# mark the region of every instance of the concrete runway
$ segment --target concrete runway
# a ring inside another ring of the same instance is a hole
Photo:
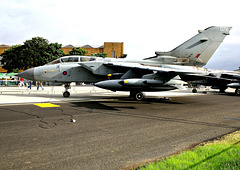
[[[106,91],[96,91],[92,93],[88,92],[77,93],[73,93],[70,99],[63,99],[60,93],[47,93],[46,91],[32,92],[31,93],[7,92],[0,94],[0,101],[6,101],[12,98],[12,102],[7,102],[0,104],[0,169],[114,169],[119,169],[130,168],[186,149],[204,141],[221,136],[227,133],[240,129],[240,124],[239,120],[227,119],[224,117],[239,118],[240,114],[239,96],[214,94],[216,93],[193,95],[185,92],[185,96],[180,92],[158,93],[158,97],[160,94],[174,96],[169,100],[163,100],[151,95],[144,101],[134,101],[128,97],[128,93],[113,93]],[[37,106],[35,102],[46,102],[57,105],[54,107],[42,107],[47,105]],[[72,122],[73,118],[77,122]]]

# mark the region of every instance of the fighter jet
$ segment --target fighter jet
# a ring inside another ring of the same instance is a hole
[[[88,56],[72,56],[62,57],[49,63],[50,64],[29,69],[18,74],[17,76],[30,80],[51,82],[54,84],[65,84],[65,91],[62,96],[69,98],[70,94],[68,91],[71,82],[76,82],[95,83],[96,86],[115,91],[130,91],[131,96],[138,100],[142,100],[144,97],[142,91],[160,91],[171,90],[182,87],[183,82],[178,75],[193,73],[206,75],[207,74],[203,68],[194,66],[201,66],[205,65],[222,42],[225,37],[229,34],[231,27],[217,27],[213,26],[199,31],[199,33],[174,49],[168,52],[155,52],[156,56],[143,59],[143,60],[116,59],[112,58],[104,58]]]
[[[197,93],[197,91],[196,86],[198,85],[211,86],[212,89],[219,89],[220,94],[221,93],[225,93],[225,91],[228,87],[233,88],[235,89],[235,93],[236,95],[240,95],[240,72],[238,71],[217,70],[216,70],[210,69],[208,70],[208,74],[204,75],[189,74],[181,75],[180,76],[182,80],[187,81],[193,86],[193,90],[192,91],[193,93]]]

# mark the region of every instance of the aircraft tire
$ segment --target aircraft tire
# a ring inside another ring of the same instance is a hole
[[[134,100],[140,101],[144,99],[144,94],[141,92],[137,92],[134,97],[136,99]]]
[[[63,93],[63,97],[69,97],[70,96],[70,92],[66,91]]]
[[[197,89],[193,89],[192,92],[193,93],[197,93]]]
[[[240,95],[240,89],[236,89],[235,92],[236,95]]]

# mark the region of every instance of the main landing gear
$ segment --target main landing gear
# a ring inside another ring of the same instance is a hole
[[[225,90],[228,88],[223,87],[225,88],[220,88],[219,91],[219,93],[225,93]]]
[[[65,91],[63,93],[63,97],[69,97],[70,96],[70,92],[67,90],[72,88],[71,87],[70,84],[65,84],[64,87],[65,87]]]
[[[195,88],[193,88],[192,91],[192,93],[197,93],[197,89]]]
[[[235,92],[236,95],[240,96],[240,89],[236,89]]]
[[[139,101],[144,100],[145,97],[143,93],[138,91],[130,91],[130,97],[132,97],[136,100]]]

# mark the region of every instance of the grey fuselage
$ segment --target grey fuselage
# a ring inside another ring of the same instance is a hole
[[[36,81],[59,82],[63,83],[80,82],[92,83],[100,81],[107,79],[109,74],[120,73],[124,74],[129,68],[119,70],[114,68],[104,67],[104,64],[109,63],[107,64],[115,63],[122,64],[128,63],[128,65],[136,65],[136,68],[138,65],[160,67],[175,69],[198,72],[206,72],[206,69],[199,67],[190,66],[164,65],[155,61],[147,60],[131,60],[125,59],[103,58],[97,57],[97,58],[89,56],[68,56],[66,57],[62,57],[46,65],[41,66],[29,69],[19,74],[18,76],[24,75],[23,78]],[[63,59],[67,59],[71,58],[80,58],[74,62],[63,62],[62,58]],[[82,57],[87,59],[91,58],[93,60],[87,61],[81,61]]]
[[[155,61],[137,60],[120,59],[95,57],[87,56],[68,56],[66,57],[62,57],[48,64],[41,66],[29,69],[17,75],[29,80],[38,81],[54,82],[63,83],[79,82],[92,83],[101,81],[107,79],[108,74],[112,74],[117,71],[106,67],[102,67],[103,63],[115,62],[122,63],[128,63],[133,64],[140,63],[144,65],[159,66]],[[75,61],[68,61],[69,58],[79,58]],[[125,70],[120,70],[121,73],[124,73]],[[98,68],[92,71],[91,68]],[[88,65],[88,67],[84,67],[84,65]],[[82,60],[86,59],[86,61]],[[93,71],[95,71],[94,73],[93,75]]]

